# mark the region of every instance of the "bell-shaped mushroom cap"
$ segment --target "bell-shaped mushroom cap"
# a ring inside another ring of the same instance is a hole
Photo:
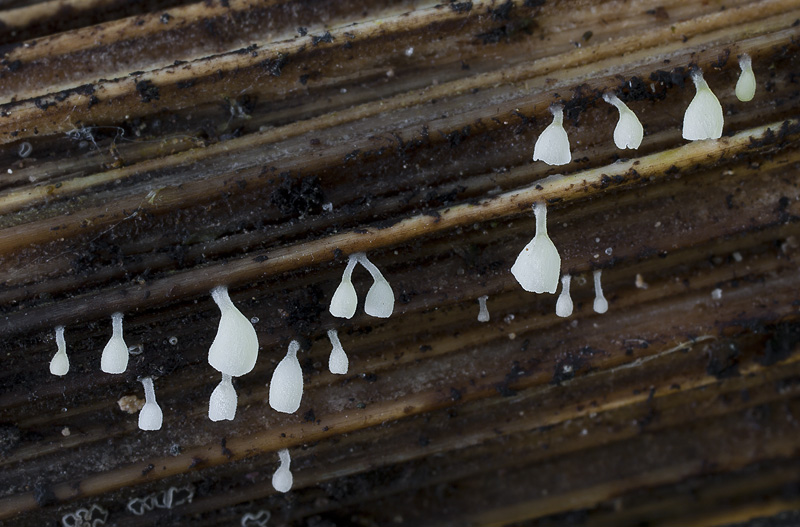
[[[601,282],[601,270],[595,270],[593,274],[594,280],[595,294],[595,298],[593,304],[593,308],[595,312],[602,314],[608,311],[608,303],[606,299],[603,294]]]
[[[756,88],[756,82],[752,66],[752,60],[748,54],[743,54],[740,58],[739,63],[741,70],[741,72],[735,88],[735,93],[738,99],[743,102],[751,101],[754,97]]]
[[[112,316],[112,336],[106,345],[101,356],[101,370],[106,373],[115,374],[123,373],[127,368],[129,356],[128,347],[123,338],[122,322],[123,318],[122,313],[114,313]]]
[[[349,364],[349,360],[344,350],[338,337],[338,332],[334,329],[332,329],[327,332],[332,345],[332,350],[329,357],[329,369],[332,374],[345,374],[348,372]]]
[[[258,354],[258,339],[252,323],[233,305],[226,286],[218,286],[211,291],[212,297],[220,309],[221,317],[217,333],[211,345],[208,355],[208,361],[211,366],[222,373],[237,377],[249,373],[253,368],[256,362]]]
[[[275,472],[272,478],[272,484],[275,489],[280,492],[285,493],[292,489],[291,488],[293,483],[293,476],[290,470],[290,463],[291,461],[289,453],[287,449],[283,449],[278,452],[279,456],[280,464],[278,468]]]
[[[368,315],[379,318],[388,318],[392,314],[395,300],[392,288],[377,267],[368,259],[364,253],[358,253],[359,262],[370,272],[374,281],[368,292],[365,300],[364,309]]]
[[[684,115],[682,135],[684,139],[691,140],[717,139],[721,137],[724,121],[721,104],[704,79],[701,72],[698,70],[692,73],[692,78],[695,84],[697,92],[687,109]]]
[[[573,312],[573,301],[571,300],[570,291],[571,276],[569,274],[565,274],[561,280],[562,286],[562,290],[557,300],[556,307],[556,314],[560,317],[569,317]]]
[[[303,381],[302,370],[296,355],[300,344],[296,341],[292,341],[289,346],[287,354],[274,371],[269,388],[269,404],[274,410],[285,413],[294,413],[299,408],[303,392]]]
[[[357,306],[357,295],[351,280],[353,270],[357,262],[357,258],[351,254],[346,268],[343,274],[342,279],[331,300],[329,310],[332,315],[336,317],[350,319],[355,313]]]
[[[160,430],[162,426],[163,416],[162,411],[156,401],[152,378],[148,377],[141,380],[144,387],[146,401],[139,413],[138,421],[138,425],[141,430],[150,431]]]
[[[64,337],[64,327],[59,325],[56,329],[56,333],[57,351],[52,358],[49,365],[50,373],[54,375],[61,376],[66,375],[69,370],[69,360],[66,351],[66,345]]]
[[[630,110],[626,104],[613,94],[607,93],[602,98],[607,102],[613,105],[617,108],[619,115],[619,119],[613,134],[615,145],[620,149],[637,149],[641,144],[643,137],[643,126],[634,112]]]
[[[512,274],[526,291],[538,293],[555,293],[559,280],[561,259],[556,248],[547,233],[546,220],[546,204],[537,202],[533,207],[536,218],[536,233],[534,237],[521,251],[511,269]]]
[[[232,384],[231,376],[227,374],[222,374],[222,379],[212,393],[209,402],[208,416],[210,420],[215,422],[223,420],[234,420],[237,408],[238,396]]]
[[[541,160],[550,165],[563,165],[568,164],[571,160],[571,154],[568,136],[563,126],[563,107],[559,105],[553,105],[549,108],[553,116],[553,121],[545,129],[536,141],[533,156],[534,161]]]

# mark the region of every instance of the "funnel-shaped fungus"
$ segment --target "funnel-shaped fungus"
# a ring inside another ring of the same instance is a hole
[[[754,96],[756,88],[756,82],[752,66],[751,57],[747,54],[743,54],[740,58],[739,63],[741,70],[741,72],[735,88],[735,93],[738,99],[743,102],[747,102],[752,100]]]
[[[557,300],[556,307],[556,314],[560,317],[570,317],[573,311],[573,303],[571,299],[570,293],[571,275],[567,274],[561,277],[562,290]]]
[[[212,393],[209,402],[208,416],[210,420],[215,422],[223,420],[233,420],[235,417],[238,399],[237,393],[232,385],[232,379],[230,375],[222,373],[222,379]]]
[[[56,329],[56,335],[57,351],[52,358],[49,366],[51,374],[59,376],[62,376],[67,374],[69,370],[69,360],[66,353],[66,346],[64,336],[64,327],[59,325]]]
[[[285,413],[294,413],[299,408],[303,392],[303,383],[302,370],[296,355],[300,347],[298,341],[291,341],[286,356],[278,365],[273,374],[269,388],[269,404],[274,410]]]
[[[601,314],[607,312],[608,308],[608,303],[606,299],[603,294],[601,282],[601,270],[595,270],[593,274],[594,281],[595,295],[593,306],[594,311]]]
[[[293,477],[290,468],[291,458],[287,449],[283,449],[278,452],[280,463],[272,478],[272,484],[275,489],[280,492],[285,493],[292,489]]]
[[[222,373],[237,377],[249,373],[254,367],[258,353],[258,339],[252,323],[233,305],[226,286],[218,286],[211,291],[212,297],[222,313],[217,333],[211,345],[208,355],[208,361],[211,366]]]
[[[390,285],[375,265],[368,259],[364,253],[359,253],[355,255],[358,260],[367,270],[371,275],[374,281],[367,294],[364,306],[365,313],[371,316],[381,318],[386,318],[390,317],[393,311],[395,297]]]
[[[546,205],[542,203],[534,203],[533,208],[536,219],[536,233],[534,237],[521,251],[511,269],[512,274],[526,291],[538,293],[546,292],[552,294],[557,290],[561,260],[557,250],[547,233],[546,218]]]
[[[541,160],[550,165],[563,165],[568,164],[571,160],[571,155],[569,142],[567,134],[563,127],[563,107],[560,105],[551,105],[550,110],[553,115],[553,121],[545,129],[536,141],[533,156],[534,161]]]
[[[352,273],[358,261],[356,255],[351,255],[349,259],[341,281],[332,298],[329,309],[330,313],[336,317],[349,319],[353,317],[357,306],[357,297],[356,292],[351,280]]]
[[[490,319],[490,315],[486,303],[488,299],[488,295],[484,295],[478,298],[479,306],[479,313],[476,319],[480,322],[488,322]]]
[[[332,374],[345,374],[348,372],[349,364],[348,358],[339,340],[337,331],[334,329],[330,329],[327,333],[332,345],[332,350],[329,359],[329,369]]]
[[[613,134],[615,145],[620,149],[637,149],[641,144],[643,137],[643,127],[637,116],[629,109],[627,105],[623,102],[615,95],[607,93],[602,96],[607,103],[611,104],[617,108],[619,115],[619,120],[616,126]]]
[[[723,111],[720,103],[704,79],[701,71],[696,70],[691,74],[697,91],[695,96],[688,107],[684,115],[682,135],[684,139],[691,140],[717,139],[721,137],[723,128]]]
[[[112,316],[112,336],[106,345],[101,356],[101,370],[106,373],[115,374],[123,373],[127,368],[129,356],[128,347],[123,338],[123,329],[122,327],[123,313],[114,313]]]
[[[141,430],[149,431],[160,430],[162,426],[163,416],[162,411],[156,401],[154,390],[153,381],[151,377],[147,377],[141,380],[145,391],[145,403],[139,413],[138,421],[138,425]]]

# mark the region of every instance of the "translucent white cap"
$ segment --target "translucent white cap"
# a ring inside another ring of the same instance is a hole
[[[123,329],[122,327],[123,313],[114,313],[112,316],[112,336],[106,345],[101,356],[101,370],[106,373],[113,374],[119,374],[124,372],[127,368],[129,356],[128,347],[123,338]]]
[[[718,139],[722,134],[724,120],[722,106],[703,78],[702,74],[699,70],[692,73],[692,77],[697,90],[695,96],[688,107],[684,115],[682,135],[684,139],[691,140]]]
[[[619,115],[619,119],[613,134],[615,145],[620,149],[637,149],[641,144],[643,137],[643,126],[634,112],[629,109],[627,105],[623,102],[615,95],[607,93],[603,95],[603,99],[617,108]]]
[[[487,305],[486,303],[488,299],[488,295],[484,295],[478,298],[479,306],[479,313],[476,319],[480,322],[487,322],[490,320],[490,316]]]
[[[69,370],[69,360],[66,351],[66,345],[64,337],[64,326],[58,326],[55,331],[56,335],[57,351],[52,358],[49,365],[50,373],[54,375],[61,376],[66,375]]]
[[[256,362],[258,354],[258,339],[252,323],[233,305],[226,286],[218,286],[211,291],[212,297],[220,309],[221,317],[217,333],[208,352],[208,361],[211,366],[222,373],[237,377],[249,373],[253,368]]]
[[[570,146],[567,134],[563,126],[563,107],[560,105],[554,105],[549,108],[553,116],[553,121],[545,129],[536,141],[533,156],[534,161],[541,160],[550,165],[563,165],[568,164],[571,160],[571,155]]]
[[[557,250],[547,233],[546,220],[546,204],[537,202],[533,207],[536,218],[536,233],[533,239],[523,248],[511,269],[512,274],[526,291],[538,293],[546,292],[552,294],[556,291],[558,284],[561,260]]]
[[[138,421],[138,425],[141,430],[148,431],[160,430],[162,426],[163,416],[162,411],[156,401],[152,378],[148,377],[141,380],[144,387],[146,401],[139,413]]]
[[[286,356],[278,365],[273,374],[269,388],[269,404],[274,410],[285,413],[294,413],[299,408],[303,392],[303,381],[302,370],[296,355],[300,347],[298,341],[291,341]]]
[[[332,350],[329,359],[329,369],[332,374],[346,374],[349,367],[349,361],[338,337],[338,332],[334,329],[330,329],[327,333],[332,345]]]
[[[594,311],[601,314],[607,312],[608,308],[608,303],[606,299],[603,294],[601,282],[601,270],[596,270],[593,274],[594,279],[595,295],[593,306]]]
[[[212,393],[209,402],[208,416],[210,420],[215,422],[223,420],[234,420],[237,408],[238,396],[232,384],[231,376],[223,373],[222,379]]]
[[[355,313],[357,306],[357,295],[351,280],[353,270],[357,263],[356,255],[351,255],[345,270],[343,274],[342,279],[331,300],[329,310],[332,315],[336,317],[350,319]]]
[[[283,493],[290,491],[293,483],[293,476],[290,470],[290,465],[291,461],[289,453],[287,449],[283,449],[278,452],[280,464],[272,478],[272,484],[275,489],[276,490]]]
[[[393,312],[394,302],[395,298],[391,287],[380,271],[367,257],[364,253],[357,253],[355,256],[371,275],[373,279],[373,283],[368,292],[365,300],[364,309],[368,315],[379,318],[389,318]]]
[[[751,101],[754,97],[756,89],[756,81],[752,67],[752,60],[748,54],[743,54],[740,58],[739,63],[741,70],[741,72],[735,88],[735,93],[738,99],[743,102]]]
[[[573,312],[573,303],[570,294],[570,289],[571,277],[568,273],[561,277],[562,290],[557,300],[556,307],[556,314],[560,317],[569,317]]]

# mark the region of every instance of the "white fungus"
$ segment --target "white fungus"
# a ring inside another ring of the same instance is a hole
[[[332,345],[332,350],[329,357],[329,369],[332,374],[347,374],[349,366],[349,361],[347,356],[338,337],[338,334],[335,328],[327,331],[328,336]]]
[[[488,322],[490,319],[490,315],[486,303],[488,299],[488,295],[484,295],[478,298],[479,306],[479,313],[476,319],[480,322]]]
[[[617,108],[619,115],[619,119],[613,134],[615,145],[620,149],[637,149],[641,144],[643,137],[643,127],[637,116],[629,109],[627,105],[623,102],[614,94],[607,93],[602,96],[607,103],[611,104]]]
[[[360,263],[364,266],[371,275],[373,279],[373,283],[368,292],[365,300],[364,309],[368,315],[379,318],[386,318],[390,317],[393,311],[395,298],[391,286],[378,269],[367,257],[365,253],[359,253],[355,255]]]
[[[739,65],[741,69],[741,72],[735,88],[736,97],[743,102],[747,102],[752,100],[754,96],[756,88],[756,82],[753,70],[751,57],[747,54],[743,54],[739,60]]]
[[[123,314],[119,312],[112,314],[112,336],[106,345],[101,356],[101,370],[106,373],[115,374],[123,373],[127,368],[129,356],[128,347],[123,338],[123,330],[122,326]]]
[[[562,290],[557,300],[556,307],[556,314],[560,317],[568,317],[572,315],[573,311],[573,303],[571,299],[570,292],[571,275],[566,274],[561,277]]]
[[[541,160],[550,165],[563,165],[568,164],[571,160],[571,155],[569,142],[567,134],[563,127],[563,107],[560,105],[551,105],[550,110],[553,115],[553,120],[538,138],[535,144],[533,156],[534,161]]]
[[[608,303],[606,299],[603,294],[601,282],[601,270],[595,270],[593,274],[594,278],[595,296],[593,307],[594,311],[601,314],[607,312],[608,308]]]
[[[223,373],[221,381],[214,390],[211,395],[209,402],[208,416],[210,420],[215,422],[223,420],[233,420],[236,414],[238,398],[237,394],[232,384],[232,379],[230,375]]]
[[[273,475],[272,480],[272,484],[275,489],[280,492],[285,493],[292,489],[293,477],[290,468],[291,458],[287,449],[283,449],[278,452],[280,464],[278,468]]]
[[[249,373],[254,367],[258,353],[258,339],[252,323],[233,305],[226,286],[217,286],[211,292],[212,297],[222,313],[217,333],[208,352],[208,361],[211,366],[222,373],[237,377]]]
[[[329,309],[330,313],[336,317],[350,319],[355,313],[357,305],[357,295],[351,280],[352,273],[358,261],[356,255],[351,255],[349,259],[341,281],[332,298]]]
[[[299,408],[303,392],[303,383],[302,370],[296,355],[300,347],[298,341],[292,341],[289,346],[287,354],[274,371],[269,388],[269,404],[274,410],[285,413],[294,413]]]
[[[64,336],[64,326],[59,326],[55,328],[56,335],[57,351],[52,358],[49,365],[50,373],[54,375],[61,376],[66,375],[69,370],[69,360],[66,351],[66,346]]]
[[[722,297],[722,290],[719,288],[715,288],[711,293],[711,295],[712,299],[716,300],[720,300]]]
[[[536,219],[536,233],[534,237],[521,251],[511,269],[512,274],[524,289],[529,292],[542,293],[546,292],[552,294],[557,290],[561,260],[557,250],[547,233],[546,218],[546,205],[542,203],[534,203],[533,208]]]
[[[695,96],[689,105],[684,115],[682,135],[684,139],[691,140],[717,139],[721,137],[723,128],[723,111],[719,101],[706,83],[700,70],[696,70],[691,74],[697,91]]]
[[[162,411],[156,401],[154,390],[153,381],[151,377],[146,377],[141,380],[144,387],[146,401],[139,413],[138,421],[138,425],[141,430],[149,431],[160,430],[162,426],[163,416]]]

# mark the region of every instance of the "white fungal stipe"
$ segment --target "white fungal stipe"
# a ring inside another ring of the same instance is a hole
[[[368,292],[365,300],[364,309],[368,315],[379,318],[388,318],[392,314],[395,300],[393,292],[388,282],[377,268],[367,257],[364,253],[358,253],[356,256],[360,262],[367,270],[371,274],[374,281]]]
[[[571,160],[571,154],[569,142],[567,134],[563,126],[563,107],[560,105],[551,105],[550,110],[553,115],[553,120],[538,138],[535,144],[533,156],[534,161],[540,160],[550,165],[563,165],[568,164]]]
[[[112,316],[112,336],[106,345],[101,356],[101,370],[106,373],[115,374],[123,373],[127,368],[129,356],[128,347],[123,338],[123,329],[122,327],[123,313],[114,313]]]
[[[280,492],[285,493],[292,489],[291,488],[293,483],[293,476],[290,470],[290,466],[291,460],[290,455],[287,449],[283,449],[278,452],[280,463],[278,468],[272,478],[272,484],[275,489]]]
[[[721,137],[723,128],[723,111],[720,103],[704,79],[701,71],[697,70],[691,74],[697,91],[695,96],[689,105],[684,115],[682,135],[684,139],[691,140],[717,139]]]
[[[237,393],[232,385],[232,379],[230,375],[223,373],[222,379],[212,393],[209,402],[208,416],[210,420],[215,422],[223,420],[233,420],[235,417],[238,399]]]
[[[561,278],[562,290],[557,300],[556,307],[556,314],[560,317],[569,317],[573,312],[573,303],[571,299],[570,292],[571,275],[566,274]]]
[[[611,104],[617,108],[619,115],[619,120],[616,126],[613,134],[615,145],[620,149],[637,149],[641,144],[643,137],[643,127],[637,116],[629,109],[627,105],[623,102],[614,94],[606,93],[602,97],[607,103]]]
[[[486,303],[488,299],[488,295],[484,295],[478,298],[479,306],[479,313],[476,319],[480,322],[488,322],[490,319],[490,315]]]
[[[338,334],[335,328],[327,331],[328,336],[332,345],[332,350],[329,359],[329,369],[332,374],[345,374],[348,372],[349,364],[349,360],[344,350],[338,337]]]
[[[533,209],[536,219],[536,233],[534,237],[521,251],[511,269],[512,274],[524,289],[529,292],[542,293],[546,292],[552,294],[556,291],[558,284],[561,260],[557,250],[547,233],[546,218],[546,205],[542,203],[534,203]]]
[[[747,54],[744,54],[740,57],[739,64],[741,72],[735,88],[735,93],[738,99],[743,102],[747,102],[752,100],[754,96],[756,88],[756,82],[753,70],[751,57]]]
[[[139,413],[138,421],[138,425],[141,430],[149,431],[160,430],[162,426],[163,416],[162,411],[156,401],[152,377],[147,377],[141,380],[144,387],[146,401]]]
[[[208,361],[211,366],[222,373],[237,377],[249,373],[254,367],[258,353],[258,339],[252,323],[233,305],[226,286],[217,286],[211,292],[212,297],[222,313],[217,333],[208,353]]]
[[[57,351],[50,361],[49,369],[51,374],[59,376],[62,376],[67,374],[69,370],[69,360],[66,353],[66,346],[64,336],[64,326],[59,326],[55,328],[56,335]]]
[[[286,356],[278,365],[273,374],[269,388],[269,404],[274,410],[285,413],[294,413],[299,408],[303,392],[303,382],[302,371],[296,354],[300,347],[298,341],[291,341]]]
[[[352,273],[358,261],[357,256],[351,255],[345,270],[343,274],[342,279],[333,296],[330,305],[329,310],[332,315],[336,317],[350,319],[355,313],[357,305],[357,295],[351,280]]]
[[[601,282],[601,270],[595,270],[593,274],[594,278],[595,296],[593,307],[594,311],[601,314],[607,312],[608,308],[608,303],[606,299],[603,294]]]

